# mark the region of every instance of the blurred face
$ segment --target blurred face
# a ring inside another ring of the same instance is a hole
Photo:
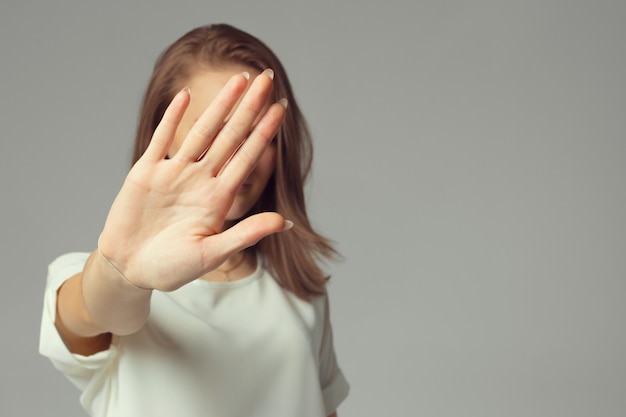
[[[169,153],[171,157],[178,151],[191,128],[226,83],[234,75],[246,71],[250,74],[251,81],[260,73],[256,70],[243,66],[230,66],[217,69],[202,68],[193,73],[192,77],[183,85],[191,88],[191,101],[178,128]],[[250,174],[237,192],[234,202],[226,217],[226,222],[237,220],[245,216],[255,204],[262,194],[275,169],[276,146],[273,142],[265,151],[254,170]]]

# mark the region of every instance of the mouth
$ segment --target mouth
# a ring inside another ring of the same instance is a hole
[[[249,183],[244,183],[239,187],[238,192],[244,192],[250,189],[252,185]]]

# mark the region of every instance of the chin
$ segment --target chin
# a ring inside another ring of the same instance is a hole
[[[250,209],[251,208],[232,206],[226,217],[226,221],[235,222],[239,221],[248,216]]]

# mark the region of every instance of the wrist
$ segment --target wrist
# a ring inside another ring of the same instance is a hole
[[[124,276],[99,250],[95,250],[86,263],[82,276],[82,296],[85,307],[94,325],[109,332],[120,335],[133,333],[141,327],[147,318],[150,308],[149,304],[152,290],[140,288],[128,281]]]
[[[100,242],[100,237],[98,240],[98,244],[96,252],[96,256],[100,258],[100,260],[107,264],[123,282],[124,282],[134,289],[145,291],[151,291],[151,289],[142,287],[134,283],[125,276],[125,275],[115,263],[104,254],[101,249]]]

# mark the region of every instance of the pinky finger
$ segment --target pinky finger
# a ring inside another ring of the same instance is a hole
[[[163,159],[167,155],[179,124],[190,101],[190,88],[185,88],[176,94],[165,111],[163,116],[156,128],[149,144],[142,158],[147,160],[156,161]]]

